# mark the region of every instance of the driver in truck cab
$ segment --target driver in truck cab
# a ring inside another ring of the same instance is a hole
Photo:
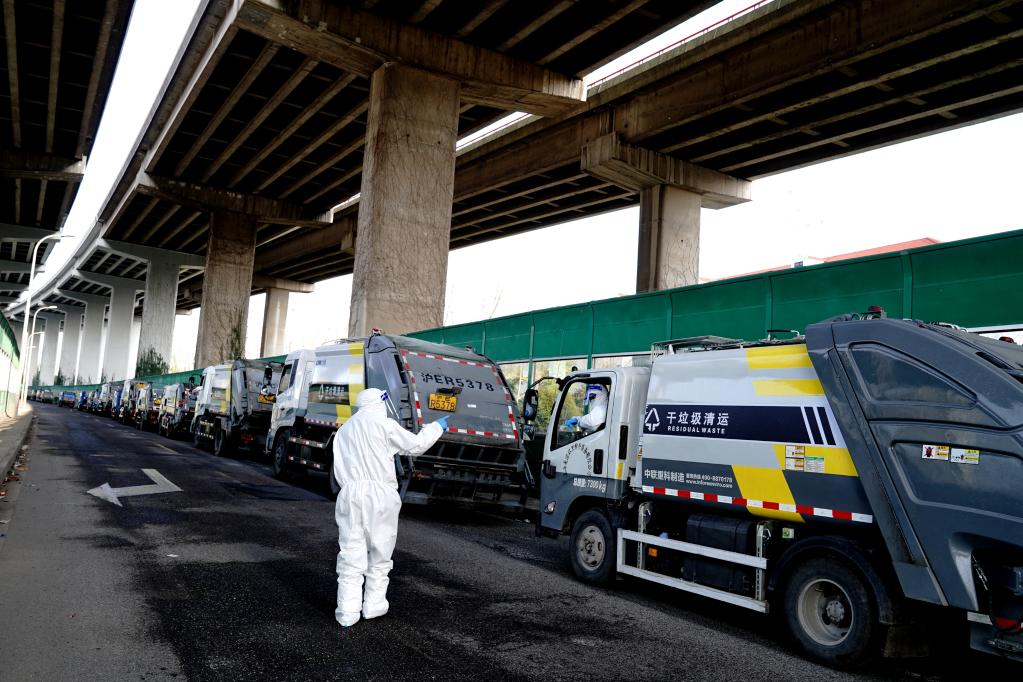
[[[608,403],[608,393],[606,387],[598,384],[591,384],[587,386],[586,401],[588,408],[587,414],[580,417],[572,417],[566,421],[565,425],[570,428],[577,426],[587,432],[597,431],[604,423],[606,419]]]

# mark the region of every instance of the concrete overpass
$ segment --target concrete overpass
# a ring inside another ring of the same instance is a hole
[[[61,228],[82,180],[121,47],[133,1],[125,0],[85,2],[3,0],[0,69],[0,299],[19,295],[27,287],[33,242]],[[55,351],[55,339],[61,318],[46,320],[47,335],[55,337],[50,351]],[[53,366],[48,354],[41,373],[52,380]],[[40,246],[39,261],[43,261],[52,242]]]
[[[141,351],[169,357],[173,306],[203,305],[197,365],[231,356],[244,329],[249,291],[270,288],[268,318],[283,324],[287,290],[301,290],[322,277],[282,278],[253,269],[253,251],[301,228],[311,231],[331,225],[331,209],[361,188],[366,131],[377,125],[378,141],[418,135],[415,162],[385,153],[378,160],[386,181],[376,185],[407,189],[409,169],[420,184],[413,193],[434,200],[419,228],[430,234],[434,260],[446,262],[455,136],[487,124],[509,110],[524,109],[545,115],[566,112],[583,98],[582,75],[712,4],[709,0],[614,0],[596,9],[572,2],[518,3],[496,0],[482,4],[443,2],[288,3],[289,11],[277,2],[212,0],[207,2],[132,158],[107,202],[99,224],[72,266],[54,276],[61,295],[110,295],[112,336],[116,307],[119,331],[128,328],[130,300],[144,286]],[[406,202],[384,193],[378,199],[388,221],[404,223],[408,216],[389,215]],[[397,259],[395,245],[406,237],[395,231],[378,249],[384,259]],[[432,301],[428,319],[440,319],[444,301]],[[197,256],[203,259],[201,276],[185,267]],[[440,267],[429,288],[443,287],[444,267]],[[371,90],[378,73],[381,91],[375,98]],[[161,250],[147,257],[134,247]],[[161,273],[145,263],[167,263]],[[380,282],[375,289],[392,288],[391,280]],[[436,160],[423,158],[436,147]]]
[[[748,199],[751,179],[1020,110],[1022,2],[776,0],[583,95],[578,78],[648,36],[697,12],[709,3],[607,2],[604,15],[582,14],[570,1],[508,6],[498,0],[466,10],[465,3],[433,0],[419,4],[298,2],[283,6],[269,0],[209,2],[140,144],[74,271],[62,273],[64,292],[102,293],[96,274],[123,277],[123,288],[142,288],[143,258],[126,253],[131,246],[162,249],[159,259],[175,264],[159,282],[151,274],[144,285],[180,307],[203,305],[198,364],[221,359],[244,323],[249,292],[291,287],[354,271],[353,334],[380,325],[393,331],[436,326],[442,312],[447,250],[637,203],[641,205],[640,290],[695,282],[700,206],[719,207]],[[455,155],[454,139],[495,119],[502,110],[525,110],[541,118]],[[202,268],[179,271],[187,257],[204,259]],[[331,209],[361,192],[361,198],[330,215]]]

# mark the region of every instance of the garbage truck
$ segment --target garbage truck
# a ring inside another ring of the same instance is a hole
[[[192,382],[171,384],[165,388],[161,403],[158,430],[160,434],[172,438],[182,432],[190,432],[199,388]]]
[[[562,379],[543,453],[537,532],[546,536],[569,535],[569,560],[577,578],[596,585],[626,575],[778,617],[795,644],[810,657],[836,667],[853,667],[883,654],[926,653],[925,623],[944,623],[968,633],[973,648],[1023,662],[1023,348],[946,325],[889,319],[874,310],[813,324],[796,340],[747,342],[708,336],[655,344],[650,366],[576,372]],[[603,423],[589,430],[567,425],[587,410],[584,395],[594,384],[605,388],[610,397]],[[525,394],[526,403],[536,404],[536,391]]]
[[[161,405],[163,394],[164,384],[150,382],[138,382],[142,384],[136,392],[134,415],[134,422],[137,429],[142,431],[158,429]]]
[[[276,387],[281,376],[282,363],[259,360],[238,359],[209,367],[203,370],[201,386],[196,399],[194,416],[191,427],[194,443],[198,446],[208,446],[218,457],[232,454],[242,447],[262,454],[264,441],[271,419],[271,409],[274,403]]]
[[[448,416],[448,429],[431,449],[398,468],[405,503],[422,504],[441,500],[479,506],[495,506],[510,510],[525,510],[532,484],[526,467],[519,410],[498,365],[469,348],[459,348],[391,334],[374,333],[367,338],[343,339],[312,349],[294,351],[286,357],[266,443],[275,475],[282,476],[289,472],[324,472],[335,496],[339,486],[332,476],[333,438],[339,427],[353,414],[356,397],[366,386],[387,391],[389,415],[412,433],[442,416]]]
[[[122,392],[122,396],[118,419],[125,425],[136,423],[136,409],[138,404],[139,394],[144,388],[148,386],[147,382],[135,380],[126,382],[126,386]]]

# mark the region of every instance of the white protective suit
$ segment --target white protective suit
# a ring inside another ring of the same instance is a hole
[[[586,415],[580,417],[576,423],[579,427],[587,431],[593,431],[599,428],[606,420],[608,401],[608,396],[607,391],[603,386],[597,385],[590,385],[587,389],[587,397],[589,401],[589,410]]]
[[[442,426],[436,423],[426,424],[417,435],[407,431],[388,416],[383,392],[378,389],[365,389],[356,398],[357,412],[340,427],[334,440],[333,451],[333,474],[341,487],[336,503],[335,516],[339,531],[339,552],[337,558],[338,587],[336,619],[344,627],[359,621],[360,611],[365,618],[379,617],[387,613],[389,605],[386,598],[401,505],[393,457],[399,451],[409,455],[418,455],[430,448],[444,432]]]

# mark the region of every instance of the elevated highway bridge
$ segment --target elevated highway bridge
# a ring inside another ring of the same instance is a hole
[[[764,4],[628,72],[585,89],[583,76],[714,3],[618,0],[594,5],[569,2],[520,3],[388,2],[213,0],[205,4],[159,102],[97,224],[71,265],[51,275],[47,301],[85,299],[97,308],[104,300],[128,325],[142,291],[143,349],[168,358],[174,310],[202,305],[197,366],[227,357],[244,324],[250,292],[268,291],[263,354],[274,354],[289,292],[330,277],[353,272],[352,334],[377,326],[397,332],[440,325],[448,250],[639,203],[641,211],[638,290],[662,289],[696,282],[700,207],[718,208],[749,200],[751,179],[1018,111],[1022,103],[1023,2],[778,0]],[[491,123],[508,111],[525,111],[537,117],[457,152],[454,141]],[[124,372],[113,358],[102,365],[108,377]]]

